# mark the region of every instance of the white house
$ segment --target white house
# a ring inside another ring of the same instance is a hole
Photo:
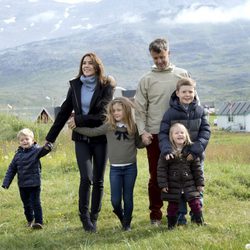
[[[219,109],[217,113],[217,126],[222,129],[225,129],[233,131],[243,131],[250,132],[250,101],[243,101],[239,102],[227,102],[222,104]]]

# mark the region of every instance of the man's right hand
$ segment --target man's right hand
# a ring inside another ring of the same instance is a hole
[[[152,134],[145,131],[144,131],[142,135],[141,134],[142,141],[146,146],[152,143],[153,136],[152,135]]]

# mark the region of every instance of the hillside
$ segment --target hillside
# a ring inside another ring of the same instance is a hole
[[[80,59],[83,54],[89,51],[95,51],[102,59],[106,67],[106,72],[115,76],[119,85],[128,88],[135,88],[142,74],[149,70],[152,62],[148,52],[148,42],[157,37],[168,37],[170,41],[171,55],[172,62],[180,67],[188,69],[197,81],[199,94],[202,100],[209,101],[228,100],[246,100],[250,94],[249,82],[250,76],[249,70],[250,66],[249,52],[250,48],[249,37],[250,29],[249,22],[235,22],[227,24],[175,25],[160,24],[152,18],[158,11],[147,12],[148,19],[141,23],[124,24],[118,23],[106,24],[90,31],[56,39],[30,43],[17,47],[0,51],[0,104],[3,108],[9,103],[15,106],[38,106],[46,104],[46,96],[53,98],[56,104],[60,104],[66,94],[68,86],[67,82],[77,74]]]

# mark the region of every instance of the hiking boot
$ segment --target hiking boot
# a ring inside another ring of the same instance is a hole
[[[123,219],[122,224],[122,229],[125,231],[131,231],[131,223],[132,217],[127,219],[125,218]]]
[[[174,229],[175,226],[177,222],[177,216],[167,216],[168,224],[168,229],[170,230]]]
[[[97,232],[97,221],[95,220],[91,220],[93,227],[93,232]]]
[[[27,227],[32,227],[33,222],[34,224],[34,218],[33,220],[27,223]]]
[[[31,226],[32,229],[43,229],[43,228],[42,224],[38,223],[33,223]]]
[[[159,227],[161,224],[161,220],[151,219],[151,225],[155,227]]]
[[[83,226],[83,229],[87,232],[95,232],[94,226],[93,225],[90,219],[90,216],[88,215],[79,215]]]
[[[204,221],[203,217],[202,212],[198,212],[200,213],[195,213],[193,214],[193,218],[192,222],[197,224],[198,225],[204,225],[205,224]]]

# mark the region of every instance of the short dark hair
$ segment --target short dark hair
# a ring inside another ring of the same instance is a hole
[[[158,38],[156,39],[150,43],[149,48],[150,53],[152,51],[153,51],[157,53],[159,53],[163,50],[168,51],[169,49],[169,43],[167,39],[162,38]]]

